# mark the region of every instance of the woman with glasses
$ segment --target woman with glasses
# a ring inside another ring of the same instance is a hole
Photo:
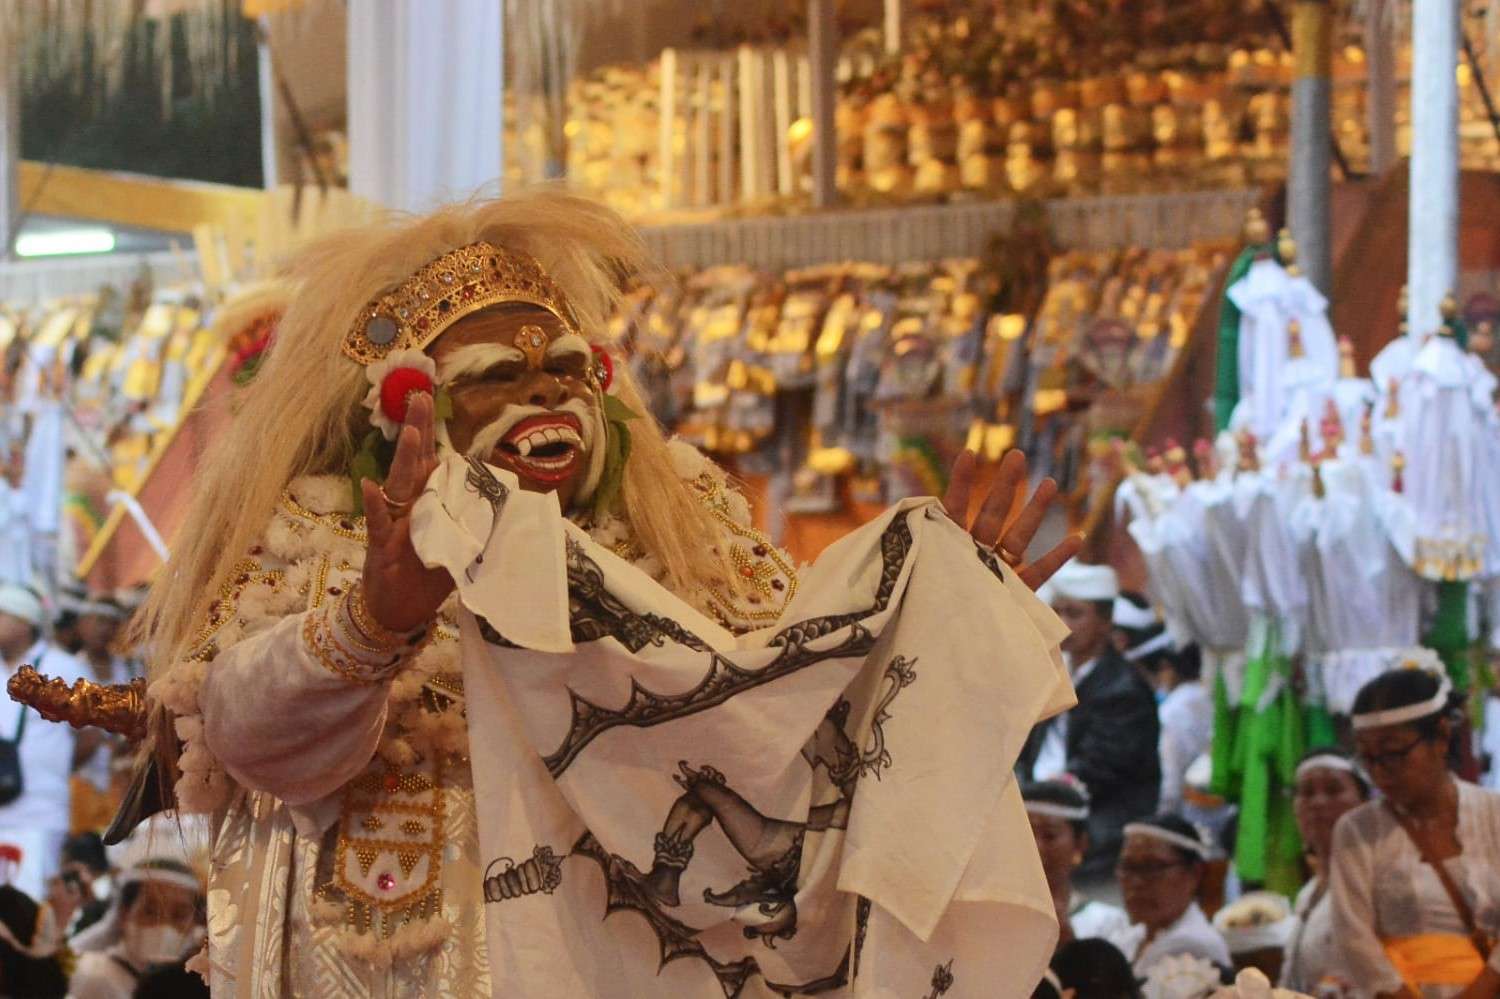
[[[1294,783],[1294,813],[1312,876],[1298,894],[1293,908],[1297,922],[1285,951],[1281,979],[1282,986],[1304,993],[1317,994],[1344,982],[1334,959],[1334,938],[1329,890],[1329,869],[1334,827],[1340,817],[1369,799],[1369,787],[1348,755],[1338,748],[1321,747],[1308,750],[1296,767]]]
[[[1089,797],[1080,784],[1059,779],[1028,784],[1022,787],[1023,800],[1060,925],[1059,947],[1075,939],[1105,938],[1124,929],[1129,923],[1125,913],[1116,906],[1083,897],[1075,892],[1072,883],[1073,872],[1080,866],[1088,847]]]
[[[1446,675],[1405,668],[1383,674],[1364,686],[1355,699],[1352,721],[1358,757],[1384,799],[1358,806],[1335,826],[1332,855],[1333,934],[1339,944],[1344,976],[1356,985],[1358,995],[1402,999],[1475,999],[1500,996],[1500,830],[1500,796],[1452,777],[1447,764],[1456,701]]]
[[[1195,902],[1210,852],[1209,842],[1180,815],[1165,814],[1124,827],[1124,843],[1116,871],[1131,926],[1111,940],[1126,955],[1138,977],[1146,978],[1155,964],[1167,957],[1186,955],[1204,958],[1224,968],[1232,964],[1226,943]]]

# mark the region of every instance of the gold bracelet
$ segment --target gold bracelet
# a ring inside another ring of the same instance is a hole
[[[387,628],[374,620],[363,600],[362,582],[356,581],[350,588],[345,598],[352,624],[368,640],[381,646],[381,651],[398,648],[410,644],[416,636],[416,632],[400,633]]]
[[[359,651],[378,657],[387,655],[394,651],[392,647],[379,645],[364,635],[354,622],[352,608],[345,606],[349,598],[347,594],[332,610],[336,622],[333,626],[343,633],[343,637]]]
[[[368,685],[383,682],[398,664],[403,661],[403,657],[392,652],[390,663],[372,664],[342,646],[334,634],[335,628],[328,611],[308,613],[302,631],[304,643],[311,654],[329,671],[353,683]]]

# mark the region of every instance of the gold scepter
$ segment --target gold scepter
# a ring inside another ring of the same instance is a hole
[[[76,680],[70,687],[63,679],[45,677],[29,665],[22,665],[7,683],[7,691],[13,700],[36,709],[45,719],[55,722],[66,722],[76,728],[95,727],[137,742],[147,733],[146,682],[140,677],[125,684],[103,684],[85,679]]]

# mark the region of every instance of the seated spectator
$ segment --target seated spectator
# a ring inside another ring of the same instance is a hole
[[[186,864],[170,859],[151,858],[130,867],[120,875],[116,902],[104,919],[74,940],[74,947],[81,955],[71,983],[69,999],[132,999],[139,984],[148,973],[163,966],[181,966],[201,944],[204,916],[204,898],[201,880]]]
[[[1057,978],[1061,993],[1077,999],[1139,999],[1141,993],[1134,973],[1127,958],[1113,945],[1103,939],[1080,939],[1060,947],[1051,964],[1051,969]]]
[[[1354,807],[1335,825],[1331,861],[1333,934],[1341,953],[1341,969],[1366,995],[1438,998],[1500,995],[1500,831],[1500,795],[1454,777],[1448,768],[1455,716],[1463,713],[1465,702],[1443,673],[1399,668],[1372,679],[1356,695],[1351,718],[1358,757],[1383,798]]]
[[[1149,677],[1154,658],[1164,654],[1170,654],[1173,648],[1172,639],[1150,602],[1144,595],[1123,590],[1113,602],[1111,614],[1112,631],[1111,642],[1115,649],[1126,661],[1136,664]]]
[[[47,722],[34,710],[5,697],[0,699],[0,739],[17,747],[0,754],[0,842],[19,850],[18,868],[10,882],[33,898],[42,898],[47,880],[59,869],[61,847],[69,829],[70,803],[69,777],[76,740],[71,726]],[[6,680],[23,664],[34,665],[39,671],[70,684],[85,675],[79,662],[43,638],[44,614],[40,599],[30,589],[0,582],[0,660]]]
[[[0,994],[19,999],[54,999],[66,995],[68,984],[60,959],[62,937],[48,906],[40,905],[18,889],[6,884],[0,886]]]
[[[1161,730],[1159,746],[1162,778],[1160,801],[1163,812],[1178,812],[1184,807],[1186,774],[1193,762],[1210,749],[1213,731],[1213,700],[1201,681],[1201,655],[1196,645],[1189,645],[1180,651],[1151,658],[1152,679],[1161,701],[1158,710]]]
[[[1282,986],[1309,994],[1350,984],[1341,977],[1336,966],[1329,883],[1333,830],[1339,818],[1369,798],[1369,787],[1345,752],[1335,748],[1322,747],[1309,750],[1296,767],[1294,787],[1294,812],[1311,876],[1295,899],[1294,910],[1297,922],[1284,959],[1281,980]]]
[[[95,727],[78,731],[74,753],[74,768],[77,780],[73,787],[73,828],[102,828],[108,825],[119,803],[112,791],[115,758],[127,751],[124,740]],[[81,642],[78,659],[90,672],[90,679],[107,684],[125,683],[142,674],[140,664],[120,654],[118,640],[125,621],[125,609],[110,596],[96,596],[77,604],[77,629]]]
[[[1117,873],[1131,925],[1111,940],[1129,958],[1138,977],[1147,977],[1155,963],[1167,957],[1185,954],[1203,958],[1221,967],[1230,966],[1230,955],[1224,942],[1195,901],[1211,851],[1210,843],[1180,815],[1166,814],[1127,825]]]
[[[1021,774],[1031,780],[1049,780],[1068,772],[1083,782],[1090,795],[1089,844],[1076,878],[1084,889],[1108,883],[1119,852],[1123,825],[1154,812],[1160,787],[1158,708],[1151,690],[1139,673],[1116,652],[1111,642],[1113,601],[1119,594],[1117,576],[1109,566],[1074,562],[1066,564],[1040,592],[1071,631],[1060,645],[1077,693],[1076,707],[1034,728],[1018,763]]]
[[[1285,949],[1290,941],[1295,924],[1291,906],[1283,896],[1266,890],[1248,893],[1216,913],[1212,923],[1228,946],[1236,972],[1252,967],[1274,982],[1280,977]]]
[[[1087,900],[1072,889],[1072,872],[1080,866],[1088,846],[1089,801],[1086,792],[1079,786],[1061,779],[1023,786],[1022,795],[1059,921],[1061,946],[1074,939],[1106,937],[1125,928],[1129,922],[1122,909],[1102,902]]]
[[[113,889],[110,866],[100,834],[93,832],[84,832],[69,837],[63,845],[61,877],[72,876],[84,890],[79,909],[65,931],[69,937],[95,923],[107,912]]]

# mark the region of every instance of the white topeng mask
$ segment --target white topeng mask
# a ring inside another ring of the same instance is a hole
[[[122,928],[122,937],[126,954],[138,965],[172,964],[182,960],[194,946],[196,934],[168,924],[161,924],[143,927],[127,922]]]

